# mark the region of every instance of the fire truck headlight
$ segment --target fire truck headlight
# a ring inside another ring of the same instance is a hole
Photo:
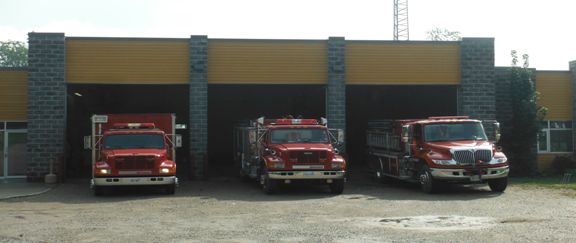
[[[493,158],[490,162],[489,164],[498,164],[507,162],[507,158]]]
[[[331,166],[333,168],[343,168],[344,163],[332,163]]]
[[[456,165],[456,161],[452,160],[432,160],[435,164],[442,165]]]
[[[274,168],[285,168],[285,164],[283,163],[271,163],[273,169]]]
[[[109,169],[101,169],[97,171],[100,173],[98,174],[110,174],[111,172],[111,170]]]
[[[174,169],[172,168],[160,168],[159,172],[162,173],[174,173]]]

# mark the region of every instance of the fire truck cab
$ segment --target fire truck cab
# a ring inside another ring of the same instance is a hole
[[[259,181],[266,194],[272,194],[276,192],[279,184],[306,183],[327,184],[332,192],[339,194],[343,192],[346,172],[346,163],[336,147],[343,143],[343,129],[334,130],[335,137],[327,127],[327,120],[322,118],[320,123],[314,119],[294,119],[289,116],[282,119],[268,119],[260,118],[253,121],[245,122],[236,125],[234,133],[234,145],[235,163],[240,172],[241,180],[246,182],[250,179],[255,179]]]

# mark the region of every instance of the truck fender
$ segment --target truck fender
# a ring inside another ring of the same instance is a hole
[[[418,172],[423,165],[427,165],[430,166],[430,165],[429,161],[425,158],[421,158],[418,160],[418,164],[416,168]]]

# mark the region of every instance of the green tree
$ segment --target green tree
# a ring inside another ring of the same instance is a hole
[[[537,172],[537,154],[536,149],[537,137],[543,128],[542,122],[545,117],[547,112],[547,108],[538,106],[537,103],[540,93],[536,91],[535,85],[531,78],[532,72],[528,69],[529,63],[529,57],[526,53],[522,56],[524,63],[522,68],[517,67],[518,59],[517,52],[513,50],[511,53],[512,59],[512,66],[509,70],[509,80],[510,94],[512,109],[512,127],[508,136],[505,153],[510,154],[511,175],[516,176],[523,176],[532,175]]]
[[[0,41],[0,67],[24,67],[28,66],[28,48],[25,42],[17,41],[13,41],[9,40],[7,41]]]
[[[427,37],[425,38],[434,41],[459,41],[461,40],[460,33],[459,31],[450,31],[446,29],[443,30],[439,28],[436,28],[426,31]]]

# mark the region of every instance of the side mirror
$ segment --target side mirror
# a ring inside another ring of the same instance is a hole
[[[338,147],[344,144],[344,130],[342,129],[329,129],[329,134],[337,141],[332,142],[332,146]],[[336,134],[336,136],[333,135]]]
[[[494,138],[496,141],[497,142],[499,141],[501,137],[500,130],[500,123],[496,122],[494,124]]]
[[[338,129],[338,142],[340,145],[344,143],[344,133],[343,129]]]
[[[182,147],[182,135],[180,134],[176,134],[176,141],[175,145],[177,149],[178,148]]]
[[[257,141],[257,136],[258,138],[257,134],[258,136],[257,130],[253,129],[251,130],[249,130],[249,141],[251,144],[255,144]]]
[[[89,136],[85,136],[84,139],[84,149],[92,149],[92,140],[91,138],[93,137]]]
[[[402,134],[402,142],[406,143],[410,142],[410,127],[409,125],[405,125],[401,128],[403,129]]]

